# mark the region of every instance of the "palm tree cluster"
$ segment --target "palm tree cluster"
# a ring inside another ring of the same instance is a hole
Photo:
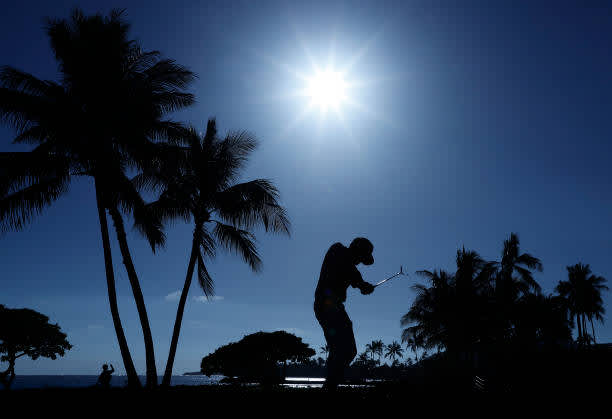
[[[140,320],[146,350],[146,385],[157,386],[154,346],[145,303],[127,239],[124,217],[130,216],[136,228],[148,241],[153,251],[164,245],[164,225],[175,219],[193,222],[193,236],[186,277],[179,304],[163,384],[169,384],[188,290],[196,265],[198,281],[206,296],[213,294],[213,280],[205,265],[205,259],[214,257],[217,248],[222,247],[239,254],[254,271],[261,269],[261,260],[257,251],[253,229],[262,225],[266,231],[289,233],[289,222],[284,209],[278,204],[279,192],[268,179],[237,183],[240,173],[258,142],[246,132],[233,132],[220,139],[214,120],[209,120],[205,135],[198,135],[196,129],[168,118],[170,114],[193,104],[195,99],[187,90],[196,76],[188,69],[154,51],[143,51],[139,43],[128,38],[130,26],[123,18],[123,11],[113,10],[108,17],[98,14],[87,17],[77,8],[69,19],[47,19],[46,31],[62,77],[60,82],[41,80],[26,72],[7,66],[0,68],[0,120],[16,130],[14,143],[32,145],[30,152],[0,152],[0,231],[20,230],[67,192],[74,177],[88,177],[91,181],[96,201],[103,248],[109,304],[120,350],[130,386],[140,386],[119,315],[107,217],[111,217]],[[140,194],[144,191],[157,193],[158,199],[148,204]]]
[[[367,344],[365,351],[357,356],[355,363],[359,365],[370,365],[372,364],[379,365],[383,357],[391,360],[394,366],[396,364],[397,360],[403,358],[403,349],[400,343],[394,340],[391,344],[384,344],[382,340],[374,340]]]
[[[501,261],[484,261],[477,252],[459,249],[456,258],[457,270],[453,273],[440,270],[416,272],[429,281],[429,285],[418,284],[413,287],[417,295],[409,311],[401,319],[403,329],[402,340],[412,348],[444,350],[465,360],[478,351],[510,345],[530,346],[543,345],[556,346],[569,344],[572,338],[572,316],[577,319],[579,344],[594,340],[594,327],[589,337],[586,327],[586,321],[603,320],[604,309],[600,292],[607,289],[604,278],[592,275],[588,265],[579,264],[568,267],[569,281],[560,281],[556,289],[557,294],[543,295],[539,285],[533,276],[534,271],[542,271],[541,261],[528,253],[521,253],[518,236],[513,233],[504,242]]]
[[[593,275],[589,265],[579,264],[567,267],[568,275],[568,281],[560,281],[556,288],[559,295],[566,299],[569,307],[572,318],[575,318],[578,331],[577,341],[584,344],[592,343],[596,342],[593,318],[603,323],[603,315],[605,311],[601,294],[605,290],[609,288],[605,285],[606,279],[600,276]],[[591,326],[591,335],[588,334],[587,327],[587,318]]]

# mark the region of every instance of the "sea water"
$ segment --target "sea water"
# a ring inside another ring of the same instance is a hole
[[[17,375],[11,386],[12,389],[39,388],[51,388],[88,387],[95,386],[98,379],[98,375]],[[223,376],[188,375],[186,376],[172,376],[171,385],[194,385],[192,386],[218,384]],[[124,387],[127,383],[127,376],[113,375],[110,384],[113,387]],[[143,384],[146,380],[146,376],[138,376]],[[158,379],[161,384],[162,376]]]
[[[17,375],[11,386],[12,389],[43,388],[64,388],[87,387],[95,386],[98,379],[98,375]],[[171,385],[187,386],[218,385],[224,376],[220,375],[214,375],[209,377],[204,375],[182,375],[172,377]],[[289,387],[302,388],[321,387],[324,380],[323,378],[287,377],[285,385]],[[110,386],[115,387],[123,387],[127,385],[127,377],[119,375],[112,375]],[[143,384],[146,380],[146,376],[138,376]],[[161,383],[162,377],[159,377],[159,382]]]

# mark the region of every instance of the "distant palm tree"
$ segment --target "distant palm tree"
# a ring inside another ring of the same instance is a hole
[[[369,361],[368,352],[363,352],[357,357],[356,361],[361,364],[364,365]]]
[[[533,277],[533,270],[542,272],[542,265],[539,259],[528,253],[521,253],[519,248],[520,242],[517,234],[511,233],[509,238],[504,241],[501,261],[492,263],[498,270],[495,274],[496,330],[495,340],[499,343],[503,344],[505,338],[510,337],[513,333],[512,324],[518,316],[522,315],[516,311],[520,308],[519,298],[527,296],[531,293],[540,294],[541,288]]]
[[[196,264],[198,282],[207,297],[213,296],[213,280],[204,263],[204,257],[214,257],[216,248],[220,245],[239,254],[254,272],[261,269],[261,261],[255,245],[255,237],[250,230],[260,225],[269,231],[289,234],[290,224],[285,211],[278,203],[279,193],[270,180],[258,179],[241,183],[236,183],[250,155],[256,146],[255,138],[243,132],[229,134],[223,139],[218,138],[215,120],[210,119],[205,134],[202,138],[193,128],[189,133],[190,146],[184,150],[184,157],[169,162],[173,167],[162,165],[158,171],[142,173],[135,181],[142,186],[163,186],[163,191],[158,201],[151,204],[150,208],[162,220],[182,219],[186,221],[193,220],[194,228],[187,273],[179,302],[170,349],[162,384],[170,385],[174,359],[178,342],[185,304]]]
[[[499,291],[526,294],[531,291],[539,294],[541,290],[540,286],[533,277],[532,270],[542,272],[542,265],[540,260],[528,253],[520,253],[519,247],[520,243],[517,233],[511,233],[510,237],[504,242],[501,262],[495,264],[499,267],[499,273],[497,277],[497,287],[502,289]],[[514,276],[515,272],[518,276]]]
[[[0,119],[12,125],[18,133],[13,142],[36,145],[32,152],[13,152],[0,154],[0,227],[19,230],[67,191],[73,176],[89,176],[93,181],[103,244],[109,302],[120,350],[130,386],[140,385],[131,357],[118,312],[106,211],[112,216],[137,307],[145,341],[147,372],[147,385],[155,385],[157,379],[152,338],[141,290],[132,262],[119,209],[131,212],[140,231],[146,235],[153,248],[164,243],[159,222],[147,211],[142,199],[126,175],[128,169],[143,169],[159,159],[165,147],[155,142],[161,138],[176,142],[182,137],[184,131],[178,124],[165,119],[165,115],[193,103],[193,96],[182,91],[194,77],[192,73],[170,60],[160,59],[158,52],[143,52],[136,42],[127,38],[129,25],[121,19],[122,12],[113,10],[108,18],[98,15],[86,17],[77,9],[69,19],[48,20],[47,33],[61,72],[62,83],[40,80],[32,75],[10,67],[0,69]]]
[[[417,274],[429,279],[430,287],[420,284],[413,286],[417,295],[409,311],[402,317],[401,324],[406,327],[402,334],[402,342],[427,350],[444,348],[454,354],[462,353],[468,355],[472,352],[475,344],[485,341],[490,334],[490,326],[487,317],[482,313],[487,313],[489,297],[491,290],[491,280],[494,269],[491,263],[485,262],[476,252],[460,249],[457,253],[456,260],[457,270],[454,275],[442,270],[434,271],[418,271]]]
[[[366,350],[370,352],[372,356],[372,358],[375,354],[378,358],[379,363],[381,358],[383,354],[384,344],[381,340],[373,340],[370,344],[366,345]]]
[[[394,364],[397,358],[402,358],[403,356],[403,351],[401,346],[399,342],[393,341],[392,343],[386,346],[386,349],[385,358],[389,358],[391,359]]]
[[[320,347],[320,349],[319,349],[321,354],[325,354],[327,356],[329,352],[329,348],[327,344],[325,345]]]
[[[418,271],[417,274],[426,277],[431,283],[430,287],[418,283],[412,287],[416,293],[416,297],[408,312],[401,318],[401,325],[406,327],[402,333],[402,341],[416,354],[417,348],[421,347],[428,348],[443,347],[447,349],[452,348],[456,333],[456,315],[455,280],[453,275],[443,270],[437,271]]]
[[[578,343],[585,344],[595,339],[594,328],[592,322],[593,318],[602,321],[604,312],[603,304],[601,296],[602,291],[607,290],[606,281],[604,277],[593,275],[589,265],[580,263],[567,267],[568,275],[568,281],[560,281],[555,290],[562,296],[566,298],[568,302],[571,315],[575,318],[578,330]],[[588,318],[591,322],[593,336],[589,336],[586,322]]]

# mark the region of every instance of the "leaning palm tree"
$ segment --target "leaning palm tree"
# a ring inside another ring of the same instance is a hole
[[[403,351],[401,345],[397,341],[393,341],[392,343],[387,345],[386,348],[385,358],[389,358],[391,359],[394,364],[396,359],[397,358],[402,358],[403,354]]]
[[[87,17],[77,9],[68,20],[48,20],[47,31],[61,74],[62,82],[44,81],[10,66],[0,69],[0,119],[16,129],[15,143],[35,145],[31,152],[2,153],[0,159],[0,228],[20,230],[67,191],[73,176],[87,176],[93,180],[103,245],[109,302],[113,321],[130,386],[140,385],[127,344],[118,311],[107,218],[107,210],[112,217],[137,307],[145,341],[148,385],[155,385],[157,379],[152,339],[143,297],[130,255],[120,210],[131,213],[139,230],[146,235],[153,248],[164,243],[159,222],[149,210],[126,174],[132,168],[143,169],[160,160],[167,146],[156,142],[162,138],[176,143],[185,134],[181,126],[164,118],[166,114],[190,105],[194,96],[183,91],[194,77],[191,72],[169,60],[161,59],[158,52],[143,52],[136,42],[128,39],[129,26],[121,17],[122,11],[112,11],[109,17],[97,15]]]
[[[241,183],[236,183],[249,156],[256,147],[256,140],[245,132],[231,133],[223,139],[218,138],[215,120],[210,119],[205,134],[202,138],[194,129],[190,133],[190,146],[184,150],[183,158],[168,159],[168,164],[156,171],[141,174],[137,179],[141,186],[163,186],[163,191],[157,201],[151,204],[153,211],[163,220],[181,218],[194,223],[190,257],[186,277],[180,298],[167,362],[162,384],[170,385],[172,370],[186,301],[196,264],[198,282],[207,297],[213,295],[213,280],[207,269],[204,261],[206,257],[214,257],[216,248],[220,246],[239,254],[253,271],[259,271],[262,263],[256,248],[253,228],[261,225],[267,231],[289,234],[290,224],[285,211],[278,203],[279,193],[270,180],[258,179]]]
[[[609,288],[604,284],[607,280],[601,276],[593,275],[589,265],[587,264],[577,263],[579,264],[567,267],[568,275],[568,281],[560,281],[556,288],[559,295],[567,299],[572,317],[575,318],[578,330],[578,336],[577,341],[584,345],[594,338],[594,328],[592,327],[593,336],[589,336],[587,329],[587,318],[592,322],[593,317],[598,320],[602,321],[604,311],[602,302],[601,293]]]

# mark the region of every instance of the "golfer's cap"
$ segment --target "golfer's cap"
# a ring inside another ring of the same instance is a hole
[[[372,254],[374,246],[368,239],[362,237],[358,237],[353,240],[350,245],[350,248],[354,250],[361,258],[361,262],[365,265],[371,265],[375,262]]]

